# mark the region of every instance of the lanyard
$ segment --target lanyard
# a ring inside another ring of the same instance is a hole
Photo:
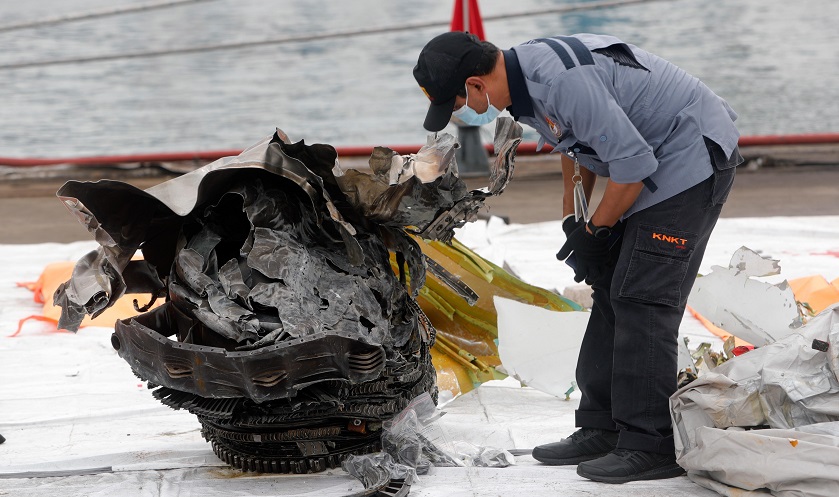
[[[580,166],[576,156],[574,153],[574,175],[571,180],[574,184],[574,210],[575,220],[587,222],[588,220],[588,207],[584,189],[582,183],[582,177],[580,173]]]

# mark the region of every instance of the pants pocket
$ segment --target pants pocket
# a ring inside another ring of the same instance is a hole
[[[725,203],[733,185],[735,174],[735,167],[723,170],[715,170],[713,180],[711,199],[711,207]]]
[[[681,306],[689,291],[685,288],[685,280],[691,256],[695,246],[697,235],[688,232],[640,224],[626,274],[619,290],[619,297],[676,307]]]
[[[706,137],[704,137],[706,147],[708,151],[714,171],[712,183],[712,188],[710,202],[710,208],[726,202],[734,181],[736,166],[743,162],[743,159],[739,152],[739,148],[735,148],[730,158],[726,157],[724,152],[718,144]]]

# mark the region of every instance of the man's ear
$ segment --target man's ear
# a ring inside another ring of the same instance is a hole
[[[476,90],[480,92],[485,91],[486,87],[485,81],[480,77],[476,76],[472,76],[466,79],[466,84],[475,87]]]

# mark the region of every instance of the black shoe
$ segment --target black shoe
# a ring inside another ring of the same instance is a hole
[[[532,454],[533,458],[545,464],[552,465],[572,465],[602,457],[615,449],[620,433],[601,429],[591,428],[580,428],[569,437],[557,442],[538,446],[533,449]]]
[[[617,449],[601,458],[579,464],[577,468],[577,474],[594,481],[608,483],[622,483],[641,480],[651,480],[671,478],[685,474],[685,470],[677,464],[674,454],[661,454],[636,450]]]

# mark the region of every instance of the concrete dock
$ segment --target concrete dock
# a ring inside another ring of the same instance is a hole
[[[839,145],[808,145],[799,146],[749,147],[741,150],[747,161],[739,168],[734,188],[722,213],[723,217],[809,216],[839,215]],[[5,177],[0,174],[0,216],[3,220],[3,228],[0,232],[0,244],[67,242],[91,239],[90,235],[69,213],[55,197],[56,190],[68,179],[93,181],[106,178],[126,181],[144,189],[174,176],[160,168],[129,169],[77,167],[73,168],[42,168],[38,171],[6,171]],[[530,223],[561,219],[562,179],[558,157],[546,155],[518,156],[512,182],[501,195],[488,200],[485,214],[503,217],[513,223]],[[366,159],[341,159],[342,167],[366,168]],[[465,179],[470,188],[479,188],[488,185],[487,178],[478,176]],[[593,196],[592,207],[596,205],[606,181],[600,180]]]

